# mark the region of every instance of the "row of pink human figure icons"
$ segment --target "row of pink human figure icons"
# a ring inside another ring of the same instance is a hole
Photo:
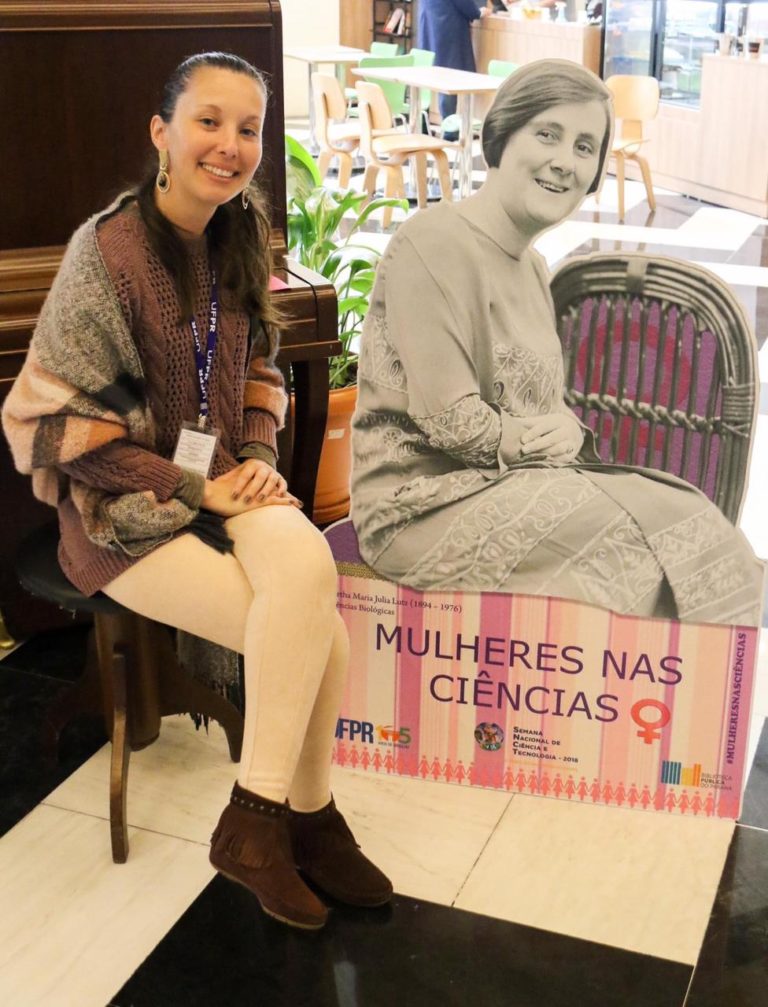
[[[335,762],[340,765],[402,775],[412,775],[461,784],[465,781],[476,786],[494,786],[521,793],[532,793],[596,803],[648,807],[683,813],[714,815],[717,809],[718,799],[715,791],[710,789],[701,794],[696,790],[691,794],[685,789],[678,793],[666,786],[659,786],[653,793],[646,784],[640,789],[633,783],[627,786],[620,782],[614,785],[609,780],[601,781],[595,778],[589,784],[583,775],[577,782],[571,775],[563,779],[559,772],[551,779],[548,773],[507,766],[501,776],[486,767],[475,762],[466,767],[460,759],[454,765],[451,760],[429,759],[422,755],[415,767],[412,754],[403,750],[391,749],[359,752],[356,747],[349,750],[342,744],[338,744],[335,753]]]

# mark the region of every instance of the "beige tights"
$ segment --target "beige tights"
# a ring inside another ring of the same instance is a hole
[[[332,749],[348,664],[348,642],[345,627],[336,610],[336,571],[326,540],[299,510],[288,506],[266,506],[229,519],[225,524],[234,544],[234,555],[221,555],[189,533],[178,537],[147,555],[105,587],[104,593],[137,613],[204,638],[244,654],[246,703],[244,740],[238,782],[247,789],[280,803],[288,797],[295,810],[312,812],[330,801],[329,777]]]

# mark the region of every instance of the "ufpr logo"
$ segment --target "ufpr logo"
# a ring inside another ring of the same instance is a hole
[[[347,737],[350,741],[359,740],[362,742],[370,743],[374,743],[374,725],[370,722],[362,722],[357,720],[345,718],[338,718],[335,736],[338,740]]]

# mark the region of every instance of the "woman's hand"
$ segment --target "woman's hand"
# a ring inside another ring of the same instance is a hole
[[[217,481],[226,482],[229,486],[232,497],[235,501],[242,499],[245,504],[249,504],[254,500],[262,504],[268,497],[275,496],[281,497],[287,494],[287,484],[285,479],[270,465],[265,461],[253,458],[245,461],[219,478]]]
[[[523,417],[520,421],[526,429],[521,438],[522,447],[520,452],[525,456],[535,454],[543,454],[550,458],[566,462],[575,458],[581,448],[584,437],[584,432],[574,416],[564,413],[551,413],[530,417]]]
[[[275,505],[302,506],[301,501],[286,491],[285,482],[268,464],[254,460],[249,461],[214,480],[206,480],[201,506],[206,509],[225,517],[232,517],[253,509]],[[276,482],[270,479],[262,482],[254,494],[252,477],[246,481],[238,494],[234,492],[245,474],[241,470],[252,463],[265,467],[275,474],[281,482]],[[276,489],[269,489],[273,484]]]

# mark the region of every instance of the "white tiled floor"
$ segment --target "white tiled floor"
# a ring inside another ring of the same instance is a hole
[[[606,808],[334,769],[333,791],[364,849],[392,877],[398,893],[692,964],[695,960],[726,853],[733,824]],[[167,718],[159,741],[131,758],[129,789],[130,855],[126,865],[111,864],[107,815],[108,746],[98,752],[5,837],[0,847],[0,904],[16,907],[0,928],[0,1002],[19,1007],[102,1007],[213,876],[207,859],[208,839],[235,775],[222,731],[213,723],[208,739],[186,718]]]
[[[763,288],[768,288],[768,267],[751,266],[735,263],[723,263],[702,261],[698,264],[709,269],[727,283],[736,286]]]
[[[143,830],[131,830],[131,856],[124,866],[111,862],[108,824],[100,818],[40,805],[3,838],[0,848],[0,1002],[8,1007],[103,1007],[162,938],[213,875],[204,846]]]
[[[463,909],[685,963],[695,964],[734,827],[733,822],[690,819],[516,795],[471,873],[455,904]]]
[[[160,739],[149,747],[131,755],[128,788],[128,822],[133,827],[179,838],[207,846],[220,808],[227,802],[237,767],[230,761],[224,733],[216,723],[211,724],[208,737],[204,731],[196,731],[190,718],[172,717],[164,720]],[[109,776],[110,745],[102,748],[44,800],[46,805],[80,814],[109,819],[107,783]]]

